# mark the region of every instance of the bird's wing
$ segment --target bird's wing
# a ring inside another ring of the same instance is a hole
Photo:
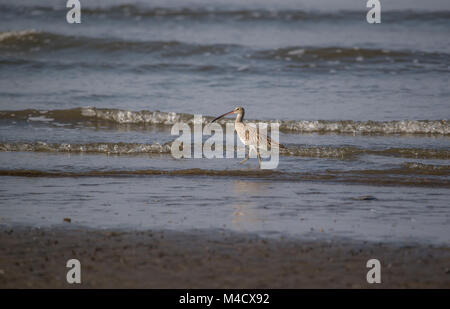
[[[256,127],[247,125],[245,127],[245,139],[249,144],[254,145],[259,145],[264,146],[266,142],[267,144],[267,149],[274,147],[275,148],[286,148],[281,144],[279,143],[272,140],[272,139],[261,133],[259,131]]]

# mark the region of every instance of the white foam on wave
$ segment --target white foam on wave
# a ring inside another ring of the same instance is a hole
[[[178,122],[182,121],[190,123],[193,121],[193,115],[171,112],[149,111],[135,111],[112,109],[98,109],[89,107],[87,108],[82,108],[82,115],[89,117],[95,117],[99,119],[111,121],[122,124],[138,124],[140,123],[151,124],[172,125]]]
[[[386,121],[330,121],[319,120],[315,121],[279,121],[281,130],[295,131],[300,132],[324,132],[347,133],[359,133],[368,134],[372,133],[387,134],[435,134],[450,135],[450,127],[447,120],[408,120]]]
[[[33,121],[50,122],[55,120],[52,118],[48,118],[44,116],[39,116],[35,117],[28,117],[28,120]]]
[[[39,142],[27,143],[0,143],[0,151],[15,151],[38,152],[51,152],[74,153],[91,153],[114,154],[135,154],[166,153],[170,153],[170,142],[162,145],[158,143],[148,144],[126,143],[92,143],[86,144],[64,143],[49,143],[38,141]]]
[[[0,42],[12,38],[25,38],[30,35],[39,33],[39,31],[32,29],[28,29],[30,30],[12,31],[0,32]]]

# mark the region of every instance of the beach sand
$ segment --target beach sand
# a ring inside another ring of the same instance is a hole
[[[28,227],[0,228],[0,288],[293,288],[450,288],[450,248],[422,245],[400,245],[339,240],[330,241],[322,240],[317,241],[285,238],[264,238],[254,235],[219,230],[215,231],[196,230],[188,232],[163,231],[89,230],[79,227],[72,226],[40,229]],[[66,279],[66,262],[74,257],[81,262],[81,284],[67,284]],[[366,263],[372,257],[381,261],[381,284],[368,284],[366,280]]]

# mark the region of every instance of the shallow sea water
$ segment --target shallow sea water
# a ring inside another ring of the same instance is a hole
[[[83,2],[82,25],[70,25],[65,22],[66,7],[51,1],[17,1],[0,5],[0,224],[8,226],[19,224],[46,226],[65,224],[63,218],[71,218],[72,223],[95,228],[122,227],[129,229],[171,229],[178,230],[223,228],[266,235],[321,238],[346,237],[360,240],[449,244],[450,128],[448,121],[450,114],[449,74],[450,70],[450,6],[447,1],[399,1],[383,4],[382,24],[370,25],[365,21],[366,7],[353,1],[211,1],[98,1]],[[274,171],[260,171],[255,158],[240,166],[239,159],[174,159],[170,153],[172,125],[181,120],[192,125],[194,115],[204,115],[203,124],[237,106],[244,106],[246,119],[280,124],[280,140],[287,148],[280,153],[279,166]]]

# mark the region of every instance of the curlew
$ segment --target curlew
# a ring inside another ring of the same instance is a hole
[[[270,147],[285,148],[284,146],[272,140],[268,137],[263,134],[259,133],[258,129],[243,122],[245,112],[243,107],[236,107],[235,109],[216,118],[211,122],[214,122],[230,114],[237,114],[235,121],[235,129],[240,139],[245,146],[249,146],[249,151],[246,158],[239,163],[242,164],[249,159],[251,148],[255,151],[258,159],[259,167],[261,167],[261,161],[259,149],[261,148],[266,150]]]

